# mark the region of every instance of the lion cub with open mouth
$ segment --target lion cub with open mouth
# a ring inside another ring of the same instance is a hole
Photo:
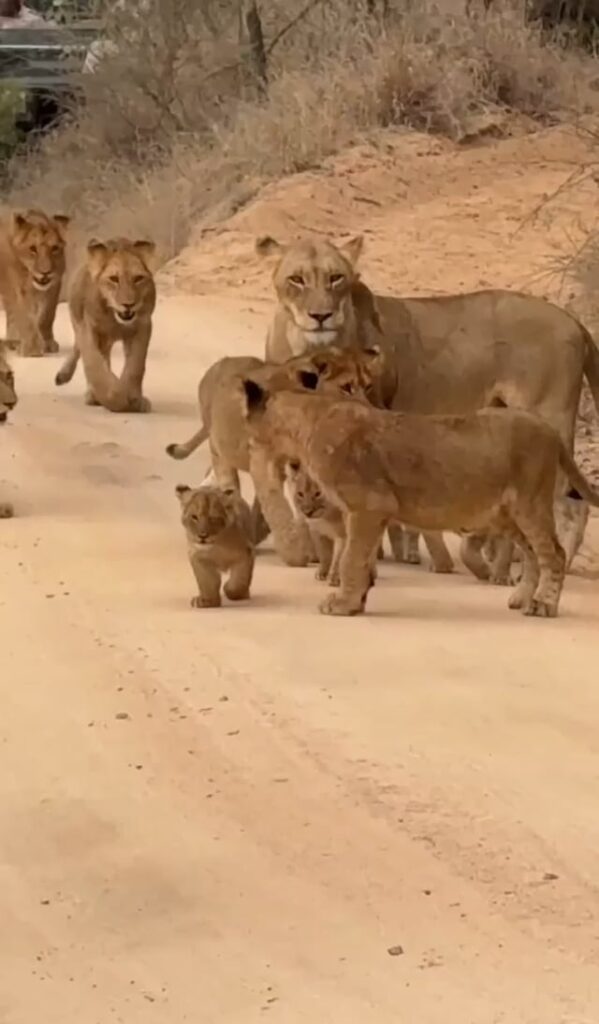
[[[181,519],[187,538],[189,561],[197,583],[199,594],[191,599],[191,606],[197,608],[219,607],[221,603],[221,579],[223,574],[229,574],[222,590],[230,601],[249,599],[255,559],[253,544],[251,540],[251,524],[249,507],[237,491],[225,491],[215,487],[202,487],[195,489],[179,484],[175,490],[181,506]]]

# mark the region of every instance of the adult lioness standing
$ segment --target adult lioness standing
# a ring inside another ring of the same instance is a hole
[[[6,313],[6,337],[10,347],[18,350],[22,356],[30,357],[59,352],[59,347],[53,336],[53,327],[65,269],[66,233],[70,218],[60,215],[51,217],[39,210],[30,209],[25,212],[16,212],[0,225],[0,289]]]
[[[355,267],[362,246],[359,238],[340,248],[325,240],[301,241],[285,247],[269,237],[257,241],[257,252],[274,260],[274,283],[278,303],[266,342],[267,359],[283,360],[293,351],[320,344],[323,338],[343,346],[354,340],[359,344],[376,332],[385,357],[380,396],[387,409],[425,413],[469,413],[487,406],[510,406],[536,412],[557,430],[570,454],[573,450],[575,424],[583,377],[587,378],[599,411],[599,352],[587,330],[570,314],[541,298],[503,290],[489,290],[448,297],[406,298],[373,295],[359,279]],[[581,542],[589,508],[571,491],[562,474],[560,506],[561,535],[568,566]],[[471,571],[484,578],[489,573],[475,546],[466,541],[462,553]],[[505,551],[502,564],[494,569],[498,583],[506,576]]]
[[[94,239],[88,243],[86,260],[74,280],[70,291],[69,304],[75,337],[73,350],[56,376],[55,383],[60,386],[71,380],[81,355],[88,386],[85,400],[88,405],[101,405],[113,412],[150,412],[150,401],[141,394],[152,328],[152,317],[156,302],[156,289],[150,262],[156,249],[153,242],[118,238],[102,242]],[[117,341],[122,341],[125,354],[125,363],[120,379],[112,372],[110,361],[112,349]]]

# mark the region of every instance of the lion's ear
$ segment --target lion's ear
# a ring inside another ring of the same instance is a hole
[[[255,250],[258,255],[264,258],[281,257],[286,249],[271,236],[263,236],[256,239],[255,246]]]
[[[303,388],[307,390],[313,391],[317,389],[319,381],[319,373],[306,370],[300,370],[298,373],[298,379]]]
[[[382,353],[381,347],[377,344],[372,344],[364,349],[361,353],[367,364],[375,363],[381,359]]]
[[[265,409],[268,394],[267,390],[254,380],[250,379],[243,379],[243,386],[246,402],[246,409],[249,414]]]
[[[326,374],[330,367],[329,361],[323,357],[313,356],[312,363],[320,378]]]
[[[155,243],[149,240],[137,240],[132,244],[135,251],[142,259],[149,267],[155,255],[156,251],[156,247]]]
[[[175,488],[175,492],[178,498],[183,506],[192,494],[192,490],[188,485],[178,484]]]
[[[60,232],[63,237],[65,236],[69,225],[71,221],[71,217],[62,214],[58,214],[53,216],[53,220]]]
[[[109,250],[106,244],[93,237],[88,243],[87,248],[87,258],[89,267],[99,273],[104,267]]]
[[[340,251],[350,263],[352,267],[355,267],[363,250],[364,239],[362,235],[359,235],[350,240],[346,243],[340,246]]]
[[[12,214],[11,221],[11,226],[14,233],[19,232],[24,230],[28,226],[29,222],[26,214],[20,211],[17,211]]]

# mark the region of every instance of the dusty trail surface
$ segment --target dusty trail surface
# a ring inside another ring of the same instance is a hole
[[[187,437],[195,423],[194,388],[199,372],[222,352],[260,351],[265,309],[232,292],[232,277],[220,296],[169,296],[161,300],[146,387],[156,409],[150,417],[116,416],[82,405],[82,376],[60,392],[51,384],[58,361],[15,361],[21,401],[1,439],[2,491],[17,504],[19,518],[1,524],[0,919],[0,1021],[4,1024],[250,1024],[272,1018],[288,1024],[448,1024],[596,1024],[599,1014],[598,625],[597,559],[599,522],[593,519],[578,575],[568,577],[561,619],[533,622],[507,610],[507,591],[481,585],[462,572],[448,579],[385,562],[366,617],[349,620],[324,619],[315,610],[322,591],[311,570],[288,570],[267,550],[260,554],[251,604],[201,612],[188,607],[193,590],[173,487],[200,479],[207,452],[178,465],[162,454],[166,443]],[[66,345],[70,333],[61,309],[57,335]]]

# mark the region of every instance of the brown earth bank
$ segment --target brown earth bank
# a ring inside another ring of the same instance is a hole
[[[597,202],[594,183],[561,195],[533,221],[523,220],[563,181],[583,152],[584,144],[563,130],[464,151],[417,136],[382,139],[379,147],[355,150],[324,169],[272,187],[228,224],[204,234],[164,272],[146,387],[156,410],[148,417],[117,416],[82,405],[82,376],[60,392],[52,386],[57,360],[14,360],[21,401],[2,433],[2,496],[15,501],[19,517],[1,524],[0,914],[0,1019],[3,1024],[147,1024],[247,1024],[272,1018],[288,1023],[595,1024],[599,1015],[597,649],[599,614],[599,520],[594,519],[556,621],[528,620],[507,610],[507,590],[482,585],[460,570],[450,578],[385,562],[366,617],[331,621],[315,611],[323,591],[310,570],[287,569],[267,549],[259,556],[251,603],[200,612],[189,607],[193,586],[174,493],[175,483],[200,480],[208,453],[175,466],[163,446],[188,435],[196,422],[195,381],[207,364],[226,352],[261,352],[269,298],[268,274],[250,252],[255,232],[290,237],[310,228],[341,236],[365,231],[364,278],[380,288],[414,293],[445,292],[494,284],[528,288],[557,297],[558,283],[542,275],[588,225],[583,213]],[[71,338],[63,307],[56,332],[64,348]],[[583,458],[596,459],[590,414]]]

